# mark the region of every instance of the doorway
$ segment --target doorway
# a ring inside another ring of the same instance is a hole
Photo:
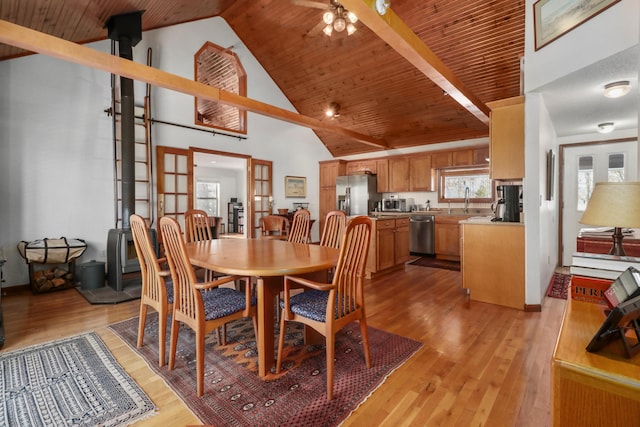
[[[562,176],[562,265],[571,266],[573,252],[576,252],[576,241],[580,228],[589,226],[579,223],[596,182],[612,182],[633,181],[637,179],[637,141],[633,140],[602,143],[579,144],[562,146],[561,151],[563,169]]]

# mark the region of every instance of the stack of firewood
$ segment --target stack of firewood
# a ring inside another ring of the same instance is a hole
[[[73,274],[64,269],[56,266],[36,271],[33,272],[32,283],[34,293],[35,292],[44,292],[56,289],[57,288],[65,288],[73,285]]]

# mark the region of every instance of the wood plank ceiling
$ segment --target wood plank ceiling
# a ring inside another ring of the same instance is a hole
[[[0,0],[0,19],[79,43],[106,39],[104,24],[110,16],[140,10],[145,11],[142,17],[143,31],[219,15],[225,19],[291,102],[300,114],[321,120],[385,141],[392,149],[488,136],[488,127],[460,105],[360,22],[356,22],[357,31],[349,37],[344,31],[328,37],[322,33],[322,10],[295,0],[72,0]],[[391,0],[391,8],[482,103],[520,95],[520,58],[524,53],[524,0]],[[314,130],[334,157],[375,151],[380,149],[325,130]],[[14,47],[0,44],[0,60],[26,54]],[[326,117],[324,111],[333,101],[341,105],[340,116],[332,119]],[[328,0],[316,0],[320,3],[330,4]]]

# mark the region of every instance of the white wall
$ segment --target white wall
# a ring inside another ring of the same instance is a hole
[[[0,62],[0,179],[0,247],[8,260],[4,270],[7,286],[28,283],[27,267],[15,248],[18,241],[61,236],[85,239],[90,247],[79,262],[95,259],[105,261],[107,231],[114,226],[113,164],[111,120],[103,111],[110,106],[110,76],[105,73],[41,55],[31,56]],[[307,176],[307,197],[313,217],[318,215],[318,161],[330,159],[330,154],[311,130],[249,113],[247,141],[163,125],[153,125],[153,144],[186,148],[190,146],[251,155],[256,158],[273,161],[274,198],[282,205],[304,200],[284,198],[284,175]],[[193,79],[193,54],[207,41],[233,48],[240,58],[248,76],[248,96],[287,109],[293,108],[260,65],[220,17],[143,33],[143,39],[134,49],[134,61],[146,63],[147,47],[153,48],[153,67]],[[193,97],[154,87],[152,91],[152,118],[193,125]],[[144,84],[135,83],[136,104],[141,104],[145,93]],[[88,45],[103,52],[110,52],[110,40]]]

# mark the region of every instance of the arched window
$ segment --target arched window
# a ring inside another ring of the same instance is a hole
[[[210,42],[206,42],[195,55],[195,80],[201,83],[246,97],[246,74],[239,59],[236,54]],[[195,124],[247,134],[246,122],[246,111],[216,102],[195,97]]]

